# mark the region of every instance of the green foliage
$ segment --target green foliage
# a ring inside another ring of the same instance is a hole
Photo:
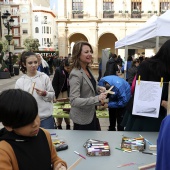
[[[7,72],[8,70],[7,66],[4,61],[3,63],[2,61],[1,69],[0,67],[0,72]]]
[[[1,53],[3,49],[3,45],[0,41],[0,51]]]
[[[39,41],[38,39],[28,38],[27,37],[24,41],[24,45],[27,51],[38,51],[39,50],[38,47],[40,46]]]
[[[18,64],[18,55],[13,54],[15,55],[12,56],[12,60],[13,64]]]
[[[8,41],[6,40],[1,40],[0,43],[0,47],[1,45],[0,49],[0,52],[4,51],[2,52],[4,52],[8,50]],[[1,48],[2,47],[2,50]]]

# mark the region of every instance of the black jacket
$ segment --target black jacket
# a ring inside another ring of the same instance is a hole
[[[110,58],[112,59],[109,59],[106,65],[106,70],[104,74],[104,76],[112,75],[116,75],[117,70],[118,72],[118,67],[116,62],[114,58]]]
[[[64,69],[61,65],[61,67],[57,67],[52,81],[52,85],[55,92],[56,99],[57,97],[58,99],[58,97],[64,86],[65,81],[67,81],[68,77],[66,75],[64,71]],[[69,84],[67,84],[68,86],[68,88],[67,91],[69,95]]]

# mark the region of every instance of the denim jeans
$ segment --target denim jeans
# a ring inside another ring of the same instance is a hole
[[[54,127],[55,124],[53,116],[51,116],[41,121],[40,126],[41,127],[47,129],[55,129],[55,125]]]

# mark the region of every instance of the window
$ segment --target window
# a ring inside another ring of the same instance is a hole
[[[72,12],[73,18],[83,18],[83,0],[73,0],[72,3]]]
[[[27,13],[28,12],[28,8],[24,8],[26,7],[22,8],[21,9],[21,13]]]
[[[14,26],[20,25],[19,24],[19,19],[15,17],[14,20]]]
[[[37,26],[35,29],[35,33],[39,33],[39,28]]]
[[[49,34],[49,27],[47,27],[47,34]]]
[[[72,9],[73,11],[77,10],[82,11],[83,9],[83,0],[73,0],[72,3]]]
[[[142,14],[141,8],[142,4],[141,0],[132,0],[131,5],[131,12],[132,16],[130,17],[135,18],[141,18],[141,12]]]
[[[22,23],[28,23],[28,20],[26,18],[22,18]]]
[[[46,43],[46,38],[44,38],[44,46]]]
[[[44,16],[44,24],[47,24],[47,16]]]
[[[160,0],[160,13],[164,13],[166,10],[170,9],[170,0]]]
[[[103,18],[113,18],[114,16],[114,1],[112,0],[103,0]]]
[[[14,34],[14,36],[18,36],[19,34],[19,29],[18,28],[14,28],[13,30]]]
[[[22,32],[24,34],[28,34],[28,30],[27,29],[23,29]]]
[[[19,10],[17,7],[12,7],[11,10],[11,14],[13,15],[17,15]]]
[[[5,5],[6,4],[9,4],[9,0],[4,0]]]
[[[35,22],[38,22],[38,16],[36,14],[35,18]]]
[[[14,44],[15,46],[19,46],[19,39],[14,39]]]

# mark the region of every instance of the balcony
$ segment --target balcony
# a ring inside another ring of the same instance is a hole
[[[84,12],[79,10],[73,10],[72,13],[72,18],[76,19],[77,17],[77,19],[82,18],[83,18],[84,14]]]
[[[141,13],[142,15],[143,11],[137,10],[133,10],[131,13],[131,18],[141,18]]]
[[[29,0],[22,0],[15,2],[16,1],[11,1],[7,2],[9,1],[5,2],[0,2],[0,5],[16,5],[25,4],[29,4]]]
[[[103,18],[114,18],[114,11],[103,11]]]

